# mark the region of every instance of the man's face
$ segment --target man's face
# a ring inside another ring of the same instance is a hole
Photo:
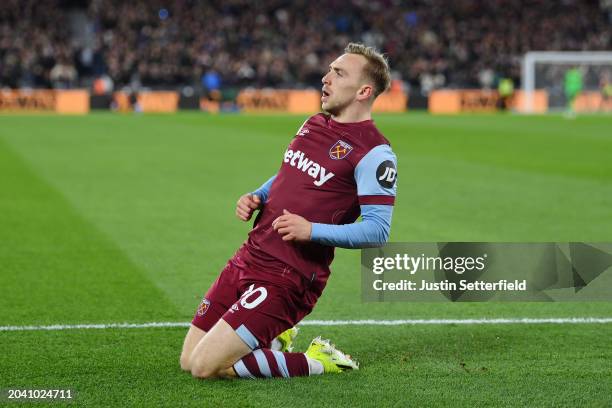
[[[356,54],[343,54],[330,64],[329,70],[322,80],[323,85],[321,101],[323,110],[333,114],[338,114],[353,102],[364,97],[359,93],[364,84],[363,71],[365,65],[367,61],[363,56]]]

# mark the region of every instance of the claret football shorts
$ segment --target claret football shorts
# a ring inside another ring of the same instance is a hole
[[[264,270],[247,265],[240,255],[247,250],[243,247],[228,262],[219,276],[205,295],[194,316],[192,324],[207,332],[222,318],[234,329],[239,336],[251,349],[268,348],[272,340],[282,332],[294,326],[311,312],[321,292],[312,288],[309,281],[297,271],[288,267],[283,271]]]

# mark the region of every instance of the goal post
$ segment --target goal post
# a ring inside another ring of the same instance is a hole
[[[612,51],[602,51],[592,52],[588,51],[574,52],[548,51],[532,51],[525,54],[522,61],[521,81],[524,98],[524,105],[521,110],[526,113],[532,113],[536,112],[534,100],[537,90],[542,90],[546,92],[548,99],[548,111],[561,110],[567,105],[563,89],[564,75],[570,68],[577,68],[581,71],[583,80],[583,89],[585,96],[592,95],[596,99],[600,89],[600,82],[605,75],[612,82]],[[598,109],[599,104],[595,102],[594,108]]]

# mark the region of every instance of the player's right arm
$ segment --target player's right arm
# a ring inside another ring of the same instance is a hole
[[[244,221],[250,220],[255,210],[261,209],[267,200],[271,186],[276,176],[275,174],[263,184],[263,185],[253,192],[245,194],[239,198],[236,208],[236,216],[240,219]]]

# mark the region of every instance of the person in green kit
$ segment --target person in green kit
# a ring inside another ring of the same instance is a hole
[[[601,75],[600,84],[601,99],[599,109],[602,112],[606,112],[612,109],[612,82],[610,79],[610,72],[606,72]]]
[[[498,91],[499,97],[498,108],[504,111],[508,110],[510,106],[514,92],[514,81],[510,78],[501,78],[498,85]]]
[[[565,74],[564,83],[564,88],[567,104],[567,115],[571,117],[575,117],[575,100],[582,90],[583,83],[582,82],[582,73],[577,67],[569,69]]]

